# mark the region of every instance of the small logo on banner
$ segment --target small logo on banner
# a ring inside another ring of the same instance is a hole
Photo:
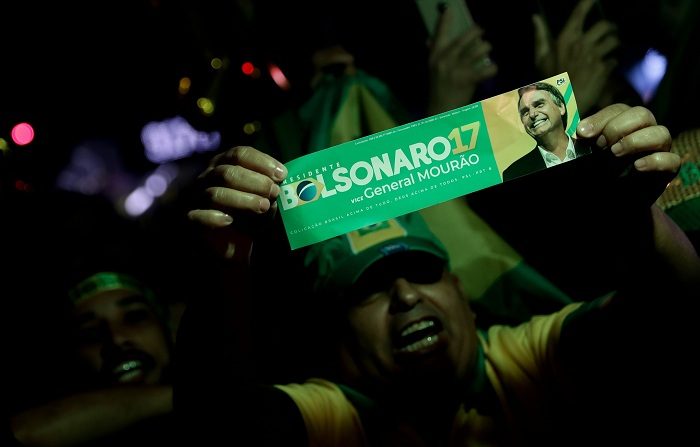
[[[318,200],[321,196],[325,187],[324,183],[314,179],[306,179],[301,181],[281,186],[281,196],[283,209],[293,208],[299,206]]]

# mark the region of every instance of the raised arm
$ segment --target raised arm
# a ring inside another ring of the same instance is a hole
[[[198,187],[200,200],[188,213],[188,217],[212,245],[220,257],[214,264],[211,276],[201,281],[215,281],[218,287],[211,296],[196,296],[189,302],[182,318],[177,338],[174,395],[174,408],[183,436],[183,443],[192,445],[253,443],[257,445],[306,445],[305,427],[301,415],[291,399],[281,391],[262,382],[269,380],[268,371],[262,371],[258,360],[275,353],[254,351],[262,344],[256,336],[264,334],[272,317],[262,321],[253,316],[253,308],[262,302],[273,308],[277,289],[269,283],[258,280],[260,266],[250,258],[254,241],[263,242],[270,237],[270,224],[276,212],[276,199],[280,191],[278,184],[287,176],[287,170],[280,162],[253,147],[239,146],[215,156],[199,178]],[[263,273],[272,276],[278,259],[272,258]]]
[[[586,17],[595,5],[595,0],[580,0],[571,13],[559,35],[555,38],[551,35],[548,23],[541,14],[533,15],[533,22],[535,29],[535,65],[543,76],[551,76],[567,71],[574,86],[579,111],[583,116],[599,108],[599,104],[606,101],[614,68],[619,64],[613,55],[620,42],[615,24],[605,20],[597,21],[590,29],[583,29]]]
[[[202,187],[201,202],[197,204],[198,208],[190,210],[188,214],[189,219],[211,230],[206,233],[216,251],[226,258],[242,259],[249,260],[257,227],[275,216],[277,208],[276,200],[280,191],[278,184],[286,177],[287,171],[283,164],[266,154],[254,148],[246,146],[237,146],[214,157],[207,168],[199,177]]]
[[[596,139],[596,144],[601,147],[608,147],[616,157],[636,157],[631,175],[638,189],[650,206],[650,216],[653,227],[652,236],[656,260],[671,276],[666,280],[683,282],[689,288],[697,286],[700,276],[700,261],[694,247],[683,231],[659,208],[654,203],[664,190],[669,181],[678,173],[681,163],[680,157],[671,151],[671,137],[667,128],[657,124],[655,117],[648,109],[641,107],[630,107],[619,103],[606,108],[586,119],[581,121],[577,129],[579,137]],[[630,262],[638,262],[641,260],[630,260]]]
[[[479,84],[495,76],[498,70],[497,65],[488,57],[492,48],[490,43],[483,39],[484,30],[475,25],[457,37],[451,39],[450,28],[453,21],[463,19],[454,11],[448,7],[441,15],[437,25],[436,32],[430,49],[429,64],[430,83],[429,92],[428,115],[433,115],[466,105],[475,100],[474,95]]]
[[[165,385],[157,386],[140,386],[112,388],[79,393],[25,410],[11,418],[11,428],[16,439],[24,446],[52,447],[84,445],[89,442],[111,437],[140,423],[154,417],[166,415],[172,411],[172,387]]]

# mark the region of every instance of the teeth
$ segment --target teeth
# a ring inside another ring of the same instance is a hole
[[[431,320],[424,320],[412,324],[402,331],[401,336],[402,337],[406,336],[418,331],[434,326],[434,322]]]
[[[414,352],[426,348],[438,342],[438,336],[428,336],[405,347],[401,348],[400,352]]]
[[[539,119],[534,122],[532,127],[535,128],[539,127],[542,124],[547,120],[543,119]]]
[[[130,360],[122,363],[117,366],[113,371],[115,374],[126,373],[130,372],[132,370],[141,368],[141,362],[137,360]]]

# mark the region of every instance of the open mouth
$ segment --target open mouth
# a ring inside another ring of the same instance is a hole
[[[539,127],[547,122],[547,119],[545,118],[541,118],[536,120],[535,120],[531,126],[531,129],[535,129]]]
[[[130,383],[142,380],[145,375],[145,370],[143,362],[135,359],[131,359],[120,363],[112,370],[112,374],[118,383]]]
[[[439,334],[443,331],[443,327],[440,321],[434,318],[429,318],[410,323],[401,329],[400,333],[395,337],[394,342],[395,349],[400,353],[405,354],[425,352],[436,346],[439,341]]]
[[[126,384],[142,382],[146,377],[147,373],[155,366],[155,361],[148,355],[144,353],[135,351],[130,351],[107,363],[104,370],[109,377],[110,382],[115,383]]]

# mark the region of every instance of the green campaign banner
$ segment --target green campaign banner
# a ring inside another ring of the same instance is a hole
[[[319,242],[377,222],[412,212],[501,183],[503,170],[533,147],[534,141],[523,128],[517,89],[507,93],[443,113],[398,126],[306,155],[285,163],[289,174],[282,184],[278,204],[291,247],[295,249]],[[572,118],[564,129],[575,130],[578,115],[568,75],[564,73],[543,81],[557,87],[565,101],[564,111]]]

